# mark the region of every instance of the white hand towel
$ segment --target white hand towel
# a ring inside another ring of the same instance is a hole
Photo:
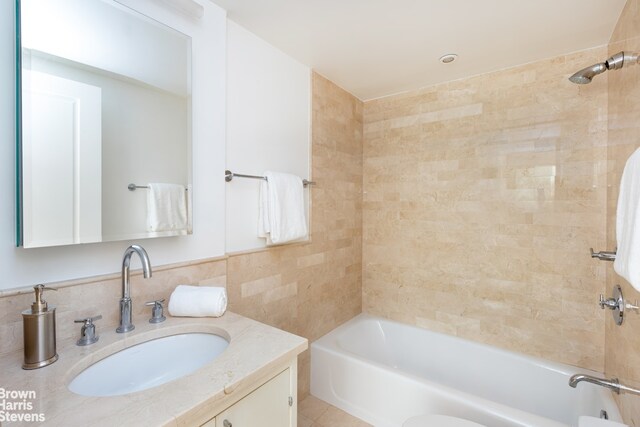
[[[171,316],[180,317],[220,317],[225,313],[227,306],[227,296],[225,287],[206,287],[183,285],[179,285],[172,293],[169,300],[168,309]]]
[[[627,160],[620,183],[616,222],[617,251],[614,266],[616,273],[625,278],[636,290],[640,291],[640,149],[638,149]]]
[[[187,232],[188,227],[187,204],[185,187],[177,184],[150,183],[147,198],[147,222],[148,230],[153,232],[168,231],[182,231]]]
[[[267,171],[264,175],[268,179],[261,184],[258,230],[259,237],[267,237],[267,244],[281,244],[305,238],[308,233],[304,205],[303,180],[299,177],[294,175]]]

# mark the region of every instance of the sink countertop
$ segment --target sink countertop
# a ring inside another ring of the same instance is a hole
[[[32,403],[32,408],[27,410],[4,411],[18,414],[31,413],[44,415],[46,421],[40,424],[31,422],[1,422],[7,426],[29,425],[102,426],[177,426],[201,424],[225,409],[249,391],[254,383],[266,381],[276,369],[286,369],[289,362],[309,346],[306,339],[230,312],[219,318],[178,318],[167,316],[165,323],[149,324],[146,319],[135,319],[136,330],[125,334],[117,334],[114,328],[95,326],[100,337],[97,343],[84,347],[75,346],[75,340],[58,341],[59,360],[53,364],[36,370],[25,370],[21,368],[23,357],[22,351],[5,356],[0,361],[0,389],[15,391],[36,391],[35,399],[27,398],[27,403]],[[120,350],[154,338],[190,332],[214,333],[229,339],[230,345],[216,359],[189,375],[149,389],[121,396],[105,397],[90,397],[74,394],[66,387],[75,376],[93,363]],[[17,402],[23,399],[4,398],[5,402]]]

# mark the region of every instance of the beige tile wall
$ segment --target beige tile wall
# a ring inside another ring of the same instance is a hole
[[[145,316],[149,309],[141,302],[167,297],[178,284],[192,283],[227,286],[230,310],[305,337],[312,341],[361,312],[362,248],[362,102],[322,77],[316,74],[313,78],[312,177],[318,185],[311,189],[311,243],[285,246],[251,253],[232,255],[228,258],[160,268],[156,268],[151,279],[143,279],[140,273],[132,275],[132,297],[134,301],[134,316]],[[46,298],[57,305],[58,339],[63,340],[76,339],[80,326],[72,323],[74,319],[102,313],[105,318],[97,323],[97,328],[115,328],[118,321],[118,302],[121,292],[120,275],[56,284],[59,290]],[[28,308],[33,299],[32,293],[0,295],[0,355],[22,348],[22,310]],[[299,360],[299,398],[304,399],[309,394],[309,355],[306,351]]]
[[[311,244],[284,247],[230,257],[228,263],[228,286],[231,304],[231,310],[308,338],[313,341],[361,312],[362,290],[362,197],[362,102],[319,75],[313,74],[312,135],[312,178],[319,184],[312,188]],[[302,399],[308,394],[310,368],[308,350],[299,357],[299,394]]]
[[[615,226],[615,218],[619,183],[625,163],[630,154],[640,146],[640,66],[635,66],[616,71],[609,72],[609,102],[608,180],[607,211],[607,249],[612,250],[616,247]],[[640,388],[640,316],[637,312],[629,311],[623,325],[617,327],[608,312],[606,316],[605,370],[607,375],[618,376],[622,382]],[[609,54],[612,55],[622,50],[640,52],[640,2],[636,0],[629,0],[620,18],[609,45]],[[617,398],[626,423],[635,426],[640,426],[640,396],[622,395]],[[611,264],[606,263],[607,293],[610,297],[612,287],[617,284],[622,285],[624,297],[631,302],[640,299],[640,293],[636,291],[623,279],[615,273]]]
[[[570,83],[566,77],[587,64],[601,61],[607,50],[603,47],[368,102],[364,105],[363,308],[366,312],[565,363],[600,370],[604,368],[604,315],[594,303],[604,288],[605,266],[590,259],[588,249],[605,244],[605,227],[607,112],[607,80],[602,76],[587,88]]]

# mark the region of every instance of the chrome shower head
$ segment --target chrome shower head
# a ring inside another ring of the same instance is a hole
[[[577,72],[570,77],[569,78],[570,81],[577,84],[586,84],[591,83],[593,77],[606,71],[607,69],[606,63],[599,63],[583,69]]]
[[[569,77],[570,81],[577,84],[587,84],[591,82],[594,77],[608,70],[616,70],[620,69],[627,64],[637,64],[639,59],[638,53],[619,52],[608,59],[605,62],[596,64],[581,70]]]

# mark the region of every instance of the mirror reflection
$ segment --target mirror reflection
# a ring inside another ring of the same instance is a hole
[[[191,41],[189,37],[117,3],[100,0],[20,0],[21,53],[21,128],[18,133],[20,148],[21,226],[18,244],[27,247],[51,246],[187,234],[191,232],[190,185],[191,143]]]

